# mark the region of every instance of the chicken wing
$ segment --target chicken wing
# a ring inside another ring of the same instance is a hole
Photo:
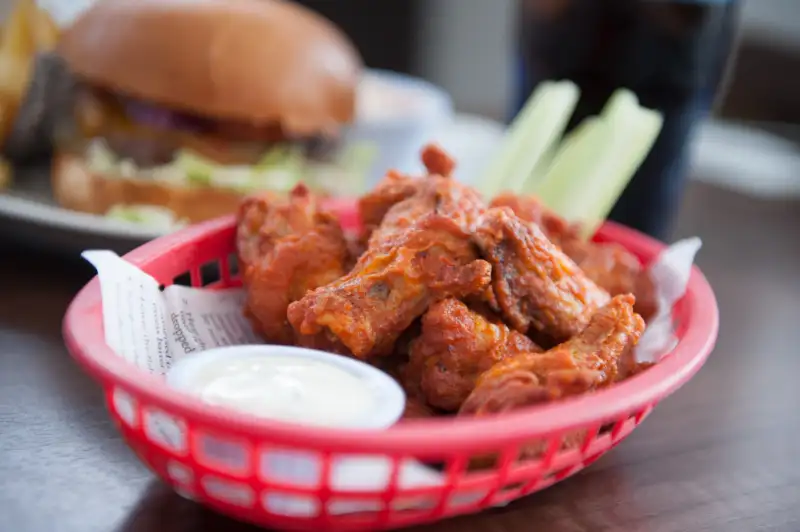
[[[423,317],[421,334],[412,344],[407,378],[419,384],[420,390],[428,404],[445,411],[456,412],[472,390],[479,375],[507,357],[524,352],[537,352],[542,351],[534,342],[522,334],[511,330],[499,320],[492,320],[472,310],[459,300],[447,299],[434,304]]]
[[[644,320],[633,309],[635,298],[631,295],[618,295],[594,314],[585,330],[570,340],[543,353],[525,353],[504,359],[479,376],[475,389],[460,408],[459,415],[481,416],[494,414],[577,395],[610,385],[617,380],[621,357],[637,343],[645,328]],[[544,442],[536,442],[526,446],[522,453],[524,457],[534,457],[544,450]],[[569,447],[581,441],[582,432],[573,432],[564,437],[563,446]]]
[[[608,302],[610,296],[584,275],[577,265],[556,246],[549,241],[536,224],[527,223],[515,216],[511,210],[506,208],[492,208],[483,215],[474,234],[474,238],[484,258],[492,264],[492,283],[495,297],[504,317],[511,326],[522,333],[531,332],[556,344],[569,339],[583,330],[594,312]]]
[[[491,206],[503,206],[511,208],[518,217],[529,222],[536,223],[550,240],[561,248],[595,284],[607,291],[612,296],[621,294],[632,293],[636,296],[636,311],[646,319],[655,314],[654,289],[649,277],[637,257],[618,244],[610,243],[587,242],[580,238],[578,225],[569,223],[546,207],[535,196],[518,196],[504,193],[493,200]]]
[[[564,253],[571,258],[588,277],[612,296],[629,293],[634,293],[638,278],[642,270],[639,259],[617,243],[601,243],[587,242],[576,238],[562,240],[561,246]]]
[[[428,173],[432,175],[439,175],[445,177],[451,177],[456,165],[455,160],[438,145],[432,143],[424,146],[421,155],[421,160]]]
[[[370,247],[350,273],[328,285],[320,287],[289,306],[288,317],[295,330],[304,335],[324,334],[341,342],[357,357],[362,359],[390,353],[397,338],[435,301],[449,297],[463,297],[485,290],[491,279],[491,266],[486,262],[477,258],[468,237],[452,219],[433,213],[416,222],[407,230]]]
[[[418,191],[423,179],[407,176],[391,169],[382,180],[376,185],[374,189],[360,198],[358,203],[361,220],[365,230],[370,233],[380,226],[387,212],[395,205],[415,195]]]
[[[390,353],[397,337],[435,301],[448,297],[462,297],[485,292],[490,283],[491,265],[479,259],[468,234],[485,207],[478,192],[461,184],[449,177],[436,174],[420,180],[416,193],[390,207],[370,237],[368,247],[349,274],[338,281],[313,292],[289,307],[289,320],[297,331],[304,335],[324,334],[339,341],[361,359]],[[451,171],[446,154],[434,146],[428,146],[423,152],[423,159],[431,170]]]
[[[426,404],[421,398],[413,396],[407,397],[404,412],[402,416],[402,420],[424,419],[434,417],[437,415],[435,411]]]
[[[426,183],[426,179],[407,176],[391,169],[372,191],[364,195],[359,201],[359,209],[362,222],[366,231],[370,233],[380,226],[389,210],[395,205],[415,195]],[[421,159],[429,176],[450,178],[455,165],[454,160],[436,144],[429,144],[424,147],[421,153]]]
[[[548,208],[535,196],[523,196],[507,193],[496,196],[490,203],[490,207],[506,207],[511,209],[517,217],[525,221],[538,225],[550,241],[560,247],[563,240],[571,240],[577,237],[578,229],[577,225],[571,224]]]
[[[470,233],[474,228],[481,214],[486,211],[486,207],[477,191],[450,178],[437,175],[432,175],[423,179],[416,194],[394,205],[385,215],[380,226],[373,231],[369,239],[369,246],[378,245],[382,242],[408,230],[420,219],[430,214],[436,214],[453,220],[464,233]]]
[[[259,332],[270,342],[289,343],[296,341],[309,345],[309,339],[298,339],[287,320],[287,308],[290,303],[303,297],[308,291],[331,282],[344,275],[348,256],[347,242],[337,221],[332,215],[319,209],[316,200],[303,185],[295,188],[284,201],[262,196],[250,197],[243,202],[238,215],[237,244],[242,280],[247,294],[245,313]]]
[[[240,267],[243,273],[248,266],[256,262],[273,247],[275,240],[292,234],[303,233],[313,228],[316,205],[313,197],[305,186],[299,185],[290,194],[288,203],[276,195],[268,192],[247,197],[241,202],[237,215],[237,252]]]

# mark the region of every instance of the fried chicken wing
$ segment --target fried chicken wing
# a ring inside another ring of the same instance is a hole
[[[373,230],[369,240],[371,246],[409,229],[418,220],[432,213],[451,218],[466,232],[471,232],[480,215],[487,209],[478,190],[460,183],[448,174],[441,174],[434,171],[451,171],[451,159],[435,145],[429,145],[423,150],[422,157],[429,170],[429,176],[415,180],[416,191],[393,204],[383,215],[379,227]],[[388,176],[385,180],[386,189],[392,190],[394,185],[398,186],[398,178]],[[387,203],[393,195],[387,192],[382,194]],[[379,211],[373,205],[367,214]],[[393,197],[400,198],[399,192]],[[373,204],[378,198],[370,200]]]
[[[450,178],[437,175],[432,175],[423,179],[416,194],[394,205],[385,215],[380,226],[370,235],[369,246],[377,245],[393,236],[406,231],[420,219],[432,213],[451,219],[466,233],[471,233],[480,216],[486,209],[485,205],[477,191]]]
[[[484,416],[586,393],[611,384],[617,380],[622,356],[636,345],[644,330],[645,326],[643,319],[633,309],[635,298],[631,295],[618,295],[594,314],[585,330],[570,340],[543,353],[525,353],[506,358],[479,376],[475,389],[460,408],[459,415]],[[535,442],[525,447],[522,457],[534,457],[544,450],[544,442]],[[568,447],[581,442],[582,432],[573,432],[564,437],[563,446]]]
[[[315,291],[289,307],[289,320],[299,333],[305,335],[324,334],[339,341],[361,359],[389,353],[400,334],[434,302],[447,297],[464,297],[485,292],[490,282],[491,266],[478,258],[469,233],[485,207],[478,192],[446,176],[435,174],[420,180],[415,193],[390,207],[370,237],[368,247],[349,274],[338,281]],[[437,147],[428,146],[422,153],[429,170],[451,171],[452,163]]]
[[[497,207],[503,206],[511,208],[518,217],[526,221],[537,224],[551,241],[562,249],[593,282],[613,296],[621,294],[632,293],[636,296],[636,311],[646,319],[655,314],[654,289],[649,277],[637,257],[618,244],[610,243],[586,242],[580,236],[578,224],[571,224],[547,208],[535,196],[520,196],[504,193],[493,200],[490,206]]]
[[[550,241],[560,247],[563,241],[577,238],[578,232],[578,227],[559,216],[548,208],[535,196],[523,196],[507,193],[496,196],[490,203],[490,207],[506,207],[511,209],[517,217],[525,221],[538,225]]]
[[[564,253],[568,255],[591,280],[604,289],[612,296],[635,292],[637,280],[642,270],[641,264],[636,257],[619,244],[586,242],[576,239],[563,240],[561,246]]]
[[[519,370],[534,374],[542,385],[548,388],[548,396],[550,400],[581,393],[612,382],[616,379],[620,359],[630,346],[635,346],[645,328],[644,320],[634,311],[635,296],[629,294],[616,296],[607,304],[594,313],[588,326],[577,336],[543,353],[524,353],[507,359],[493,366],[478,378],[477,388]]]
[[[376,185],[374,189],[360,198],[358,204],[362,222],[366,231],[370,233],[380,226],[387,212],[395,205],[413,196],[418,192],[423,180],[419,178],[407,176],[391,169],[382,180]]]
[[[549,241],[536,224],[528,223],[515,216],[511,210],[506,208],[492,208],[482,216],[474,235],[475,240],[481,250],[483,257],[491,263],[494,294],[504,317],[511,326],[522,333],[532,332],[558,343],[565,341],[582,331],[597,308],[602,307],[609,299],[609,294],[594,283],[556,246]]]
[[[456,165],[455,160],[439,146],[435,144],[427,144],[423,149],[421,153],[421,161],[430,175],[439,175],[445,177],[451,177]]]
[[[303,297],[308,291],[331,282],[344,275],[348,256],[347,244],[339,224],[332,215],[319,209],[316,200],[304,186],[297,186],[286,200],[278,200],[271,197],[259,196],[248,198],[242,204],[238,214],[237,243],[242,279],[247,294],[245,313],[259,332],[270,342],[289,343],[298,340],[286,317],[287,308],[290,303]]]
[[[391,169],[374,189],[360,198],[359,203],[359,209],[362,222],[368,234],[380,226],[389,210],[397,204],[417,194],[426,184],[426,178],[417,178],[405,175]],[[455,166],[453,159],[439,147],[433,144],[429,144],[424,147],[421,153],[421,159],[428,173],[429,177],[449,179]]]
[[[484,290],[491,280],[491,267],[487,262],[477,259],[471,243],[456,222],[449,218],[433,213],[420,220],[407,230],[369,248],[349,274],[308,294],[302,299],[289,306],[288,317],[295,330],[304,335],[325,334],[340,341],[357,357],[362,359],[389,353],[398,337],[435,301],[449,297],[464,297]]]
[[[241,202],[237,215],[237,255],[242,271],[268,253],[277,239],[294,234],[304,233],[313,228],[316,203],[307,188],[299,184],[290,194],[288,203],[280,197],[268,192],[247,197]]]
[[[402,416],[402,420],[424,419],[434,417],[438,414],[434,411],[431,407],[427,405],[423,399],[413,396],[407,397],[404,412]]]
[[[447,299],[434,304],[423,317],[421,335],[412,343],[407,380],[417,383],[427,403],[444,411],[456,412],[472,390],[479,375],[507,357],[524,352],[537,352],[542,350],[531,340],[518,332],[511,330],[499,320],[492,320],[470,309],[467,305],[456,299]]]

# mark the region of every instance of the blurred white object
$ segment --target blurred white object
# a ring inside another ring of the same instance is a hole
[[[775,197],[800,196],[800,150],[797,145],[781,137],[756,128],[717,121],[708,121],[699,128],[693,146],[693,178],[701,182],[732,189],[742,193],[765,198]]]
[[[385,173],[388,168],[406,172],[412,169],[422,146],[431,140],[432,134],[451,122],[454,115],[452,100],[444,90],[421,79],[387,71],[369,70],[364,75],[357,98],[357,115],[355,123],[345,130],[345,142],[371,142],[377,149],[377,156],[369,175],[369,186],[374,185]]]
[[[481,175],[496,153],[505,135],[505,125],[496,121],[473,115],[456,115],[450,123],[444,125],[436,131],[431,132],[430,139],[443,147],[456,160],[455,176],[461,181],[468,184],[474,184],[475,180]],[[424,171],[418,155],[412,163],[414,172]]]
[[[37,0],[37,4],[47,10],[53,17],[58,24],[62,27],[68,25],[83,11],[91,6],[96,0]]]

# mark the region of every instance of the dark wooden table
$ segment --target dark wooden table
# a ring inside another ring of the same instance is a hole
[[[722,319],[718,348],[696,378],[658,408],[629,439],[582,474],[500,510],[464,517],[418,530],[435,531],[706,531],[745,532],[764,530],[795,532],[800,530],[800,470],[796,438],[800,438],[800,252],[800,203],[759,201],[695,184],[687,198],[679,230],[680,235],[698,234],[706,240],[699,262],[717,291]],[[252,530],[173,495],[149,474],[122,442],[107,418],[98,388],[75,366],[62,344],[59,322],[71,297],[92,273],[85,265],[5,245],[0,252],[0,530],[11,532],[89,532],[93,531],[154,532]]]

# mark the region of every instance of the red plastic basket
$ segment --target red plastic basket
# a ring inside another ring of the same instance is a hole
[[[298,426],[254,418],[212,407],[167,388],[162,378],[144,372],[111,351],[104,340],[99,281],[94,278],[74,299],[64,320],[64,337],[72,354],[104,387],[109,411],[127,442],[145,464],[182,494],[239,519],[271,527],[304,530],[374,530],[396,528],[485,509],[539,491],[583,469],[625,438],[652,410],[657,403],[690,379],[704,363],[717,337],[718,312],[713,292],[698,268],[693,269],[686,295],[674,311],[680,342],[657,366],[609,389],[546,406],[482,419],[440,419],[405,422],[383,432],[356,432]],[[195,287],[201,284],[200,268],[209,263],[219,263],[222,287],[236,284],[229,261],[234,249],[234,220],[230,217],[197,225],[142,246],[124,257],[166,286],[188,271]],[[378,489],[351,491],[332,483],[333,472],[343,460],[355,456],[371,455],[379,463],[386,482]],[[304,456],[315,463],[316,482],[300,485],[284,481],[263,468],[264,460],[288,452]],[[629,229],[606,223],[596,238],[620,243],[645,261],[654,258],[665,246]],[[430,486],[409,488],[400,481],[409,460],[438,465],[442,482]],[[517,461],[522,445],[539,440],[546,442],[546,451],[538,460]],[[492,470],[468,471],[470,457],[495,452],[499,458]],[[183,429],[183,436],[176,438],[149,430],[156,419],[167,420]],[[357,216],[351,201],[333,204],[346,226],[357,225]],[[567,450],[560,448],[563,436],[577,429],[587,431],[581,445]],[[337,513],[343,503],[365,503],[358,513]],[[291,501],[296,512],[287,512],[285,502]],[[213,449],[226,448],[222,456]],[[276,511],[275,501],[284,504]]]

